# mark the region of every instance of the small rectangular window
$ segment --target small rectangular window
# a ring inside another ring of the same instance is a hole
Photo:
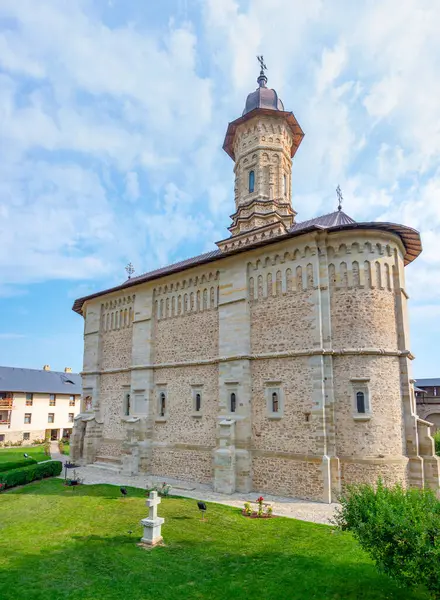
[[[356,394],[357,413],[364,414],[366,411],[365,400],[365,396],[364,392],[360,391]]]
[[[192,385],[192,417],[202,417],[203,407],[203,396],[202,391],[203,385]]]
[[[75,406],[75,397],[74,395],[70,395],[69,400],[69,406]]]
[[[56,406],[56,395],[54,394],[50,394],[49,397],[49,406]]]
[[[26,393],[26,406],[32,406],[33,404],[33,393]]]
[[[25,413],[24,416],[24,423],[26,424],[30,424],[31,422],[31,417],[32,417],[31,413]]]
[[[54,423],[54,415],[55,417],[54,413],[48,413],[48,423]]]
[[[235,413],[236,411],[237,402],[236,397],[236,393],[234,392],[233,391],[230,395],[230,411],[231,413]]]
[[[269,419],[280,419],[283,417],[284,405],[284,400],[283,391],[282,387],[281,382],[268,382],[266,389],[266,399],[267,415]]]
[[[130,411],[131,407],[130,402],[131,398],[130,393],[126,393],[125,395],[124,410],[124,415],[126,416],[130,416]]]
[[[5,436],[4,434],[0,434],[0,443],[5,441]]]
[[[350,379],[353,387],[353,415],[354,419],[362,421],[363,420],[368,420],[372,417],[371,410],[371,403],[369,385],[369,379],[362,379]]]
[[[28,432],[24,432],[23,435],[23,440],[26,441],[30,440],[30,433]]]
[[[159,415],[160,417],[164,417],[166,413],[166,397],[165,392],[161,392],[159,396]]]
[[[74,420],[74,413],[69,413],[68,416],[68,422],[73,422]]]

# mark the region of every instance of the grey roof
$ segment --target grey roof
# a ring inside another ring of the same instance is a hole
[[[350,217],[342,211],[336,211],[331,213],[324,215],[305,221],[299,223],[295,223],[290,230],[292,232],[296,232],[315,226],[326,228],[333,227],[355,223],[355,220]]]
[[[406,266],[421,253],[422,247],[419,233],[412,228],[392,223],[382,222],[366,222],[358,223],[340,210],[302,222],[294,224],[286,234],[267,239],[254,244],[242,246],[226,251],[218,249],[151,271],[125,281],[121,284],[89,295],[75,300],[72,310],[82,315],[82,307],[86,301],[102,296],[108,293],[124,290],[137,284],[153,280],[165,275],[169,275],[193,267],[204,264],[239,253],[251,250],[255,247],[279,242],[284,239],[301,235],[307,232],[326,229],[330,231],[352,230],[356,229],[377,230],[387,231],[400,237],[405,248],[404,262]]]
[[[263,76],[258,78],[259,87],[253,92],[248,95],[246,101],[244,110],[242,114],[243,116],[255,109],[260,108],[280,111],[284,111],[284,106],[276,91],[265,86],[267,79]]]
[[[82,390],[82,382],[80,374],[31,369],[0,366],[0,391],[5,392],[53,393],[56,394],[81,394]]]
[[[440,386],[440,378],[429,378],[425,379],[417,379],[415,380],[418,388],[431,387],[433,387]]]

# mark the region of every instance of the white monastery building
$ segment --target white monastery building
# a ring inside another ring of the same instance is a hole
[[[257,89],[248,95],[242,115],[228,125],[223,148],[233,162],[235,181],[234,208],[227,238],[217,242],[215,250],[130,279],[120,285],[76,300],[74,310],[84,318],[83,405],[75,421],[71,447],[72,459],[84,463],[105,462],[127,474],[143,474],[202,482],[223,493],[259,491],[328,502],[336,500],[344,484],[382,480],[389,484],[439,487],[439,460],[435,455],[429,422],[417,416],[407,315],[408,296],[405,287],[405,266],[415,260],[422,250],[419,233],[410,227],[392,223],[355,221],[339,208],[335,212],[300,222],[292,205],[292,161],[304,135],[293,113],[287,110],[261,70]]]
[[[22,441],[24,445],[49,437],[53,440],[69,438],[72,431],[75,416],[79,413],[81,394],[81,375],[71,372],[71,368],[66,368],[64,372],[52,372],[46,364],[42,370],[7,367],[0,367],[0,444]]]

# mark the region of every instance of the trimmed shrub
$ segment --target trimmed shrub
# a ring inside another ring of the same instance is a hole
[[[440,456],[440,429],[436,431],[433,436],[435,444],[435,450],[436,454]]]
[[[8,471],[10,470],[19,468],[32,465],[33,464],[37,464],[37,460],[30,458],[28,459],[23,459],[15,461],[11,461],[2,463],[0,463],[0,472]]]
[[[335,522],[343,530],[351,531],[355,538],[375,562],[379,569],[400,583],[409,587],[423,583],[430,592],[433,598],[440,599],[440,502],[432,490],[409,489],[405,491],[399,484],[392,488],[386,488],[380,480],[376,487],[366,485],[349,487],[345,495],[340,499],[341,507],[336,513]]]
[[[23,485],[38,479],[55,476],[60,474],[62,470],[62,465],[61,461],[50,461],[21,468],[14,469],[6,472],[0,473],[0,487],[5,488],[10,488],[19,485]]]

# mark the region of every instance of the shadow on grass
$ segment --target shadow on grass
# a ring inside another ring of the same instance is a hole
[[[6,568],[0,570],[0,586],[2,600],[15,600],[28,597],[34,600],[87,600],[96,599],[117,600],[129,596],[131,600],[143,600],[147,597],[156,597],[161,600],[175,600],[176,596],[186,600],[206,599],[213,600],[247,600],[253,596],[266,600],[305,600],[309,599],[328,600],[427,600],[428,596],[422,591],[400,589],[386,577],[379,574],[370,562],[352,562],[349,554],[344,562],[336,556],[323,557],[316,553],[312,555],[281,548],[276,552],[246,552],[225,543],[220,553],[217,545],[205,540],[164,539],[166,545],[147,552],[137,546],[138,538],[128,534],[109,537],[97,535],[68,537],[63,547],[33,554],[15,553]]]

